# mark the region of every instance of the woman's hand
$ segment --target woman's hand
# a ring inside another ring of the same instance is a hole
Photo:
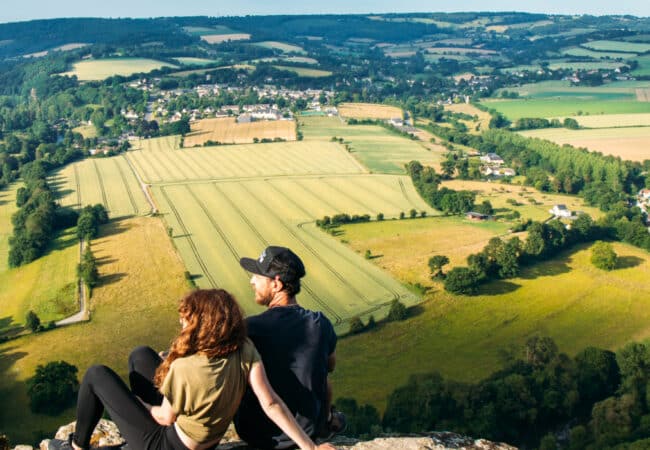
[[[323,443],[315,447],[316,450],[338,450],[332,444],[328,443]]]
[[[162,405],[158,406],[152,406],[150,410],[151,415],[157,423],[161,425],[166,426],[173,424],[176,420],[176,414],[173,410],[169,400],[164,396]]]

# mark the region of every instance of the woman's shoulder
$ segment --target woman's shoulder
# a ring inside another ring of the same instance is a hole
[[[242,356],[242,360],[246,361],[255,362],[261,359],[258,352],[250,338],[246,337],[240,349],[241,354]]]

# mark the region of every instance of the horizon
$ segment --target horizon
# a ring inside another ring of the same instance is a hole
[[[451,5],[421,0],[403,0],[399,5],[387,0],[359,0],[353,5],[343,0],[332,0],[326,5],[284,0],[270,4],[257,0],[243,0],[234,5],[229,2],[216,2],[208,0],[196,0],[189,4],[179,4],[170,0],[161,0],[157,2],[142,2],[134,4],[125,0],[116,0],[108,4],[90,4],[77,0],[63,0],[59,2],[43,5],[40,0],[27,0],[16,5],[10,10],[0,12],[0,23],[5,23],[64,18],[147,18],[170,17],[207,16],[212,17],[282,15],[310,15],[333,14],[347,15],[358,14],[382,14],[478,12],[502,12],[537,13],[555,15],[630,15],[643,18],[650,17],[650,3],[637,1],[629,2],[624,6],[603,0],[596,0],[586,4],[582,2],[553,0],[532,0],[522,5],[521,1],[507,0],[494,0],[487,9],[485,3],[477,0],[461,0]]]

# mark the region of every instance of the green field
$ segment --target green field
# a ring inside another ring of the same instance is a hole
[[[527,338],[536,335],[552,336],[561,351],[573,355],[589,345],[615,350],[632,340],[641,340],[650,337],[650,285],[647,281],[650,274],[650,261],[647,253],[635,247],[616,243],[614,247],[620,258],[619,268],[611,272],[600,271],[591,265],[588,246],[579,247],[552,260],[524,270],[518,278],[490,283],[482,288],[480,295],[473,297],[450,296],[438,285],[434,285],[427,295],[427,301],[413,310],[413,315],[407,322],[386,324],[373,331],[341,340],[337,348],[337,368],[333,375],[334,397],[355,397],[359,403],[370,403],[382,409],[386,406],[387,395],[395,388],[405,383],[411,374],[436,371],[453,380],[475,382],[501,367],[500,354],[520,350]],[[386,255],[373,261],[404,281],[418,280],[407,272],[427,272],[426,257],[439,251],[435,238],[418,247],[408,246],[413,251],[389,253],[378,243],[383,241],[368,229],[382,224],[363,225],[359,236],[346,226],[345,235],[352,245]],[[409,221],[404,221],[405,227],[399,232],[401,240],[407,242],[421,231],[409,231]],[[394,233],[385,233],[383,237],[384,247],[396,240]],[[442,251],[451,245],[443,241]],[[359,368],[363,368],[364,377],[359,377]]]
[[[203,66],[212,65],[218,62],[217,61],[210,59],[191,57],[180,57],[176,58],[173,58],[177,61],[182,65]]]
[[[628,59],[637,56],[637,53],[610,52],[602,51],[596,51],[588,49],[581,47],[572,47],[567,49],[561,50],[564,55],[584,57],[588,57],[598,59],[617,59],[619,58],[624,59]]]
[[[421,141],[413,141],[394,134],[380,126],[368,125],[347,125],[340,119],[336,117],[315,117],[300,117],[301,127],[305,141],[328,141],[332,136],[342,137],[351,146],[351,154],[374,173],[382,173],[403,174],[405,164],[412,160],[420,160],[423,164],[436,165],[440,160],[440,155],[427,149]]]
[[[58,234],[48,249],[45,255],[26,265],[0,272],[0,302],[2,313],[0,313],[0,335],[17,331],[16,327],[24,324],[26,313],[32,309],[46,326],[49,321],[61,319],[74,313],[78,312],[76,278],[76,269],[79,258],[78,240],[74,228]]]
[[[434,213],[421,199],[401,169],[394,175],[372,175],[341,145],[325,137],[303,141],[178,149],[178,136],[139,141],[139,148],[118,157],[87,160],[68,167],[53,178],[64,204],[77,205],[99,201],[108,205],[112,216],[119,210],[124,215],[141,213],[119,178],[131,164],[146,183],[151,183],[154,198],[168,226],[185,265],[200,287],[220,286],[230,290],[240,299],[250,297],[249,276],[236,262],[242,255],[256,255],[269,243],[288,245],[302,256],[308,266],[321,268],[307,275],[301,300],[306,306],[325,311],[340,329],[351,316],[374,313],[378,317],[383,316],[391,299],[398,298],[408,304],[415,304],[419,298],[314,225],[314,219],[339,213],[376,215],[381,212],[388,218],[413,209]],[[364,133],[358,142],[370,145],[368,136],[375,132],[391,146],[401,141],[408,145],[411,141],[387,134],[379,127],[349,127]],[[252,301],[242,301],[247,312],[259,311]],[[334,124],[348,130],[336,117]],[[426,156],[426,151],[415,143],[416,149]],[[133,176],[131,192],[135,191],[137,184]]]
[[[8,268],[9,238],[13,231],[11,217],[17,209],[15,204],[16,192],[21,184],[15,183],[8,188],[0,192],[0,335],[15,332],[24,324],[25,316],[30,309],[35,311],[45,325],[48,321],[61,319],[73,311],[77,303],[75,286],[78,251],[77,241],[72,229],[58,235],[44,256],[33,262],[19,268]]]
[[[187,268],[201,287],[222,287],[234,293],[248,313],[259,312],[260,308],[250,300],[249,274],[239,267],[238,261],[241,256],[255,256],[266,246],[272,244],[288,246],[301,256],[308,268],[319,268],[307,272],[299,302],[307,307],[324,311],[339,330],[347,330],[343,322],[354,316],[373,313],[378,317],[383,316],[390,301],[397,298],[408,304],[415,304],[419,299],[391,278],[317,228],[313,223],[314,219],[343,212],[351,214],[376,214],[381,211],[389,217],[412,208],[430,211],[405,177],[385,175],[347,175],[291,178],[264,178],[206,183],[155,185],[153,191]]]
[[[276,65],[275,68],[279,70],[284,70],[293,72],[302,77],[317,78],[331,76],[333,72],[328,71],[310,68],[299,67],[287,66]]]
[[[104,205],[112,219],[127,216],[148,214],[151,210],[132,169],[131,169],[125,156],[118,156],[109,158],[96,158],[86,159],[66,166],[54,172],[49,179],[50,186],[56,190],[59,203],[63,206],[78,208],[88,205],[100,203]]]
[[[284,53],[292,53],[305,54],[307,53],[303,48],[296,45],[289,44],[281,42],[273,41],[263,41],[265,42],[260,42],[253,44],[261,47],[270,49],[279,50]]]
[[[582,44],[583,47],[599,51],[629,52],[640,53],[644,53],[650,51],[650,44],[642,43],[625,42],[619,41],[600,40],[598,41],[593,41]]]
[[[12,233],[13,227],[11,221],[11,217],[18,209],[15,202],[16,198],[16,192],[21,185],[18,183],[14,183],[5,189],[0,191],[0,273],[5,272],[8,268],[9,237]]]
[[[488,100],[481,102],[487,107],[498,111],[512,121],[524,117],[542,117],[546,118],[562,116],[570,116],[586,114],[592,115],[597,114],[617,114],[650,113],[650,102],[637,102],[636,100],[618,101],[585,100],[565,98],[559,99],[547,98],[549,99],[493,100]]]
[[[638,67],[632,71],[632,75],[637,76],[650,76],[650,55],[644,55],[634,59],[638,62]]]
[[[137,73],[147,73],[153,70],[165,67],[170,67],[174,68],[177,66],[152,59],[140,58],[111,58],[113,59],[90,60],[86,60],[74,63],[72,71],[66,72],[59,75],[70,76],[75,75],[81,81],[85,81],[102,80],[115,75],[128,76]]]

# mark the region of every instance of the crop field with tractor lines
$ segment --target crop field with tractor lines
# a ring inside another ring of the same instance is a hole
[[[100,203],[106,208],[111,218],[116,218],[135,215],[145,215],[150,213],[151,209],[143,193],[136,177],[125,156],[118,156],[109,158],[93,158],[73,163],[55,171],[49,178],[50,185],[57,191],[58,201],[62,206],[80,209],[84,206]]]
[[[184,147],[192,147],[198,145],[202,145],[208,141],[223,143],[253,143],[254,138],[263,139],[269,139],[280,138],[286,140],[296,140],[295,123],[293,120],[270,120],[254,121],[247,123],[237,123],[235,117],[225,117],[223,118],[213,118],[200,120],[191,124],[192,132],[185,136]]]

